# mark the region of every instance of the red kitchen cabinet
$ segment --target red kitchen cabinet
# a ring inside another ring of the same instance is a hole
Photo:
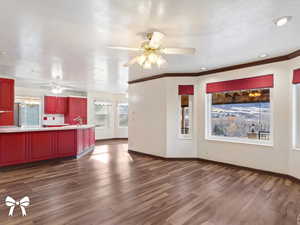
[[[80,110],[81,114],[81,117],[83,121],[83,124],[87,124],[87,99],[85,98],[81,98],[80,104],[81,112]]]
[[[32,132],[31,135],[31,145],[30,160],[33,161],[43,160],[48,159],[55,158],[56,156],[56,149],[57,133],[54,131],[43,131],[41,132]]]
[[[95,129],[93,128],[89,128],[89,138],[90,136],[89,141],[89,146],[91,146],[95,145]]]
[[[84,150],[83,146],[84,140],[83,133],[83,129],[77,129],[77,155],[81,154]]]
[[[5,166],[31,162],[70,156],[78,156],[89,151],[94,145],[94,128],[88,128],[84,129],[63,130],[47,131],[18,132],[14,133],[0,133],[0,167]]]
[[[56,109],[57,101],[55,96],[45,96],[44,99],[44,113],[47,114],[56,114]]]
[[[66,114],[67,112],[67,99],[69,98],[65,97],[57,97],[57,101],[56,114]]]
[[[67,100],[69,98],[65,97],[49,96],[45,96],[44,99],[44,110],[45,114],[66,114],[68,110],[67,105],[68,107]]]
[[[88,148],[89,148],[89,144],[90,142],[89,137],[90,139],[89,135],[90,131],[89,133],[89,129],[83,129],[83,137],[84,141],[83,142],[83,146],[84,150]]]
[[[14,125],[14,112],[12,111],[10,112],[4,112],[0,113],[0,126],[9,126]]]
[[[14,80],[10,79],[0,78],[0,111],[13,111],[14,109]]]
[[[68,100],[68,112],[65,118],[65,122],[69,124],[75,125],[77,123],[74,119],[79,116],[82,118],[82,122],[83,124],[87,124],[87,100],[86,98],[76,97],[69,97]]]
[[[26,145],[26,134],[24,133],[8,133],[6,134],[2,134],[0,137],[0,165],[9,165],[22,163],[26,162],[27,158]]]
[[[0,113],[0,126],[5,126],[14,125],[14,80],[10,79],[0,78],[0,111],[3,111],[1,112]]]
[[[76,130],[67,130],[63,131],[58,131],[58,136],[57,140],[58,140],[57,148],[58,156],[62,157],[65,156],[72,156],[76,155]]]

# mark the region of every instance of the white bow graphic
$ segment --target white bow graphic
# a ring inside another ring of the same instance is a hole
[[[9,196],[7,196],[5,200],[5,202],[6,206],[11,207],[9,211],[9,216],[13,216],[14,208],[19,205],[21,209],[22,213],[22,216],[26,216],[26,212],[25,207],[29,206],[30,205],[30,201],[28,196],[23,197],[20,201],[16,201],[12,198]]]

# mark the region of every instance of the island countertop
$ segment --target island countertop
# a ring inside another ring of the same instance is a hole
[[[3,133],[10,133],[27,132],[33,132],[48,131],[65,130],[71,130],[84,129],[96,127],[93,125],[66,125],[68,126],[56,127],[10,127],[0,128],[0,134]]]

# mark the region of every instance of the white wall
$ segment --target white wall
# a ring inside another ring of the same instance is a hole
[[[289,74],[289,70],[287,62],[279,62],[281,63],[276,63],[253,67],[205,76],[199,78],[200,89],[202,90],[198,100],[200,103],[198,108],[199,114],[200,126],[198,131],[199,139],[198,143],[199,157],[248,167],[271,171],[282,173],[288,173],[288,152],[290,140],[289,124],[287,120],[290,113],[290,103],[288,99],[290,98],[289,87],[291,86]],[[205,104],[206,95],[205,91],[207,83],[219,81],[236,79],[267,74],[274,74],[274,87],[272,91],[271,99],[273,120],[273,136],[274,142],[272,147],[249,144],[242,144],[217,141],[210,141],[205,139],[205,113],[206,109]]]
[[[290,142],[289,161],[289,174],[300,179],[300,151],[295,149],[293,149],[293,143],[292,136],[289,138],[291,139]],[[289,76],[290,80],[291,83],[292,81],[292,74],[294,69],[299,69],[300,67],[300,57],[294,59],[289,61],[289,67],[290,71],[289,71],[291,75]],[[293,121],[292,114],[293,116],[293,108],[291,108],[291,113],[289,117],[290,130],[291,129],[293,129],[293,126],[296,121]],[[294,96],[293,95],[293,84],[290,88],[289,92],[292,97],[291,99],[290,97],[290,105],[292,105],[293,100],[297,100],[292,98],[296,97]],[[298,98],[297,101],[300,101]]]
[[[180,119],[180,110],[181,108],[180,103],[180,99],[178,93],[178,85],[183,85],[196,84],[198,79],[194,77],[184,77],[180,78],[166,78],[166,93],[167,101],[166,99],[167,108],[166,106],[167,113],[166,117],[167,121],[167,148],[166,157],[178,157],[197,158],[197,143],[195,140],[197,139],[198,115],[197,109],[198,97],[199,90],[197,88],[197,84],[194,88],[194,93],[192,107],[193,111],[192,116],[192,139],[184,139],[179,137]]]
[[[155,155],[170,157],[197,157],[249,167],[259,169],[292,175],[300,178],[300,151],[292,149],[292,78],[292,70],[300,67],[300,56],[294,60],[269,64],[193,78],[175,77],[165,78],[132,84],[129,87],[130,94],[129,99],[130,116],[129,131],[129,149]],[[250,77],[267,74],[274,74],[274,87],[272,93],[273,127],[273,135],[274,141],[273,146],[265,146],[250,144],[244,144],[205,140],[205,136],[206,88],[206,83],[220,81]],[[182,140],[178,139],[178,127],[179,117],[178,108],[179,100],[177,90],[178,84],[194,84],[195,88],[194,105],[193,140]]]
[[[114,94],[103,92],[89,92],[87,93],[88,99],[88,124],[94,124],[94,101],[99,101],[108,102],[112,104],[112,116],[110,126],[109,128],[100,128],[96,127],[95,130],[95,136],[96,140],[104,139],[117,138],[127,138],[128,136],[128,128],[121,128],[118,126],[117,115],[117,104],[120,103],[124,103],[128,102],[128,100],[125,94]]]
[[[158,156],[166,156],[166,102],[166,79],[158,79],[146,82],[133,84],[129,86],[129,149]]]

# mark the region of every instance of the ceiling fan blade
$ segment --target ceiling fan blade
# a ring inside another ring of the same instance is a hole
[[[196,50],[197,49],[191,48],[165,48],[160,51],[164,54],[195,54]]]
[[[139,57],[140,56],[137,56],[133,58],[127,63],[123,65],[126,67],[127,67],[137,62],[137,61]]]
[[[166,36],[163,33],[159,32],[154,32],[153,31],[152,36],[149,43],[149,47],[155,49],[159,48],[161,44],[163,39]]]
[[[140,51],[143,49],[139,48],[133,48],[129,47],[115,46],[110,46],[107,48],[119,50],[135,51]]]

